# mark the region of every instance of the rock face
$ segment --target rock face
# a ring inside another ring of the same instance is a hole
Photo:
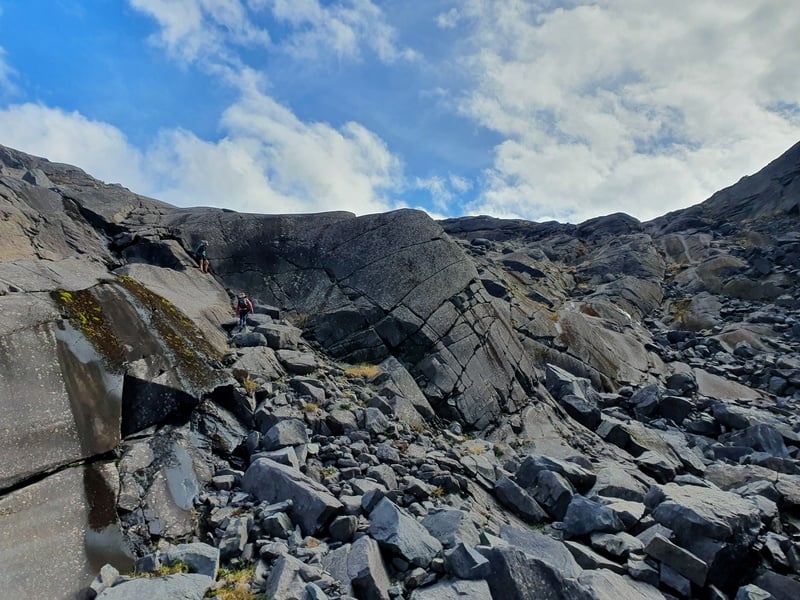
[[[5,460],[0,468],[0,586],[18,597],[201,597],[226,590],[285,598],[588,598],[795,597],[800,573],[797,514],[800,501],[800,144],[770,165],[698,206],[645,223],[618,213],[573,226],[475,217],[436,222],[417,210],[374,215],[244,215],[222,210],[177,208],[95,180],[78,169],[0,147],[0,446]],[[256,308],[241,331],[231,309],[233,296],[247,290]],[[199,274],[190,252],[199,239],[207,239],[213,274]]]

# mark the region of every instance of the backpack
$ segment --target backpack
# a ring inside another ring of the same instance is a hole
[[[249,310],[249,308],[248,301],[246,297],[239,297],[238,300],[238,306],[239,310]]]

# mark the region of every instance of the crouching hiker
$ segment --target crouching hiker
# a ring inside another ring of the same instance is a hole
[[[240,292],[236,301],[235,307],[235,311],[239,319],[238,327],[240,331],[245,328],[248,314],[254,312],[253,304],[247,296],[245,292]]]
[[[199,264],[199,267],[202,273],[209,273],[209,262],[207,256],[208,243],[206,240],[202,240],[195,249],[194,254]]]

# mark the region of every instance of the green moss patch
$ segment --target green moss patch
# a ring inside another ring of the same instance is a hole
[[[102,307],[90,289],[76,291],[54,290],[50,295],[66,315],[70,323],[83,334],[101,356],[105,358],[110,368],[118,373],[122,368],[125,356],[125,350],[119,343],[103,312]]]
[[[181,372],[193,385],[202,386],[214,382],[211,370],[207,363],[208,359],[218,360],[222,357],[207,340],[202,333],[188,317],[173,304],[166,299],[153,292],[136,280],[127,276],[123,276],[118,279],[119,284],[138,301],[148,314],[152,325],[174,357]]]
[[[138,306],[142,318],[171,356],[172,363],[186,383],[199,388],[215,384],[215,375],[208,362],[222,358],[190,319],[172,303],[151,291],[135,279],[124,276],[104,283],[120,287],[127,293],[133,304]],[[91,288],[77,291],[56,290],[50,294],[73,326],[82,333],[100,355],[105,359],[110,371],[121,372],[128,354],[123,343],[119,340],[111,316],[112,310],[105,311],[95,291]]]

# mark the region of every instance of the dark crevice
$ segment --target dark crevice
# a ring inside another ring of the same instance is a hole
[[[106,452],[82,459],[74,461],[64,462],[47,469],[28,476],[20,480],[9,486],[0,489],[0,499],[20,490],[44,480],[51,476],[55,475],[68,469],[77,467],[90,466],[97,463],[111,461],[117,458],[115,451],[111,450]]]

